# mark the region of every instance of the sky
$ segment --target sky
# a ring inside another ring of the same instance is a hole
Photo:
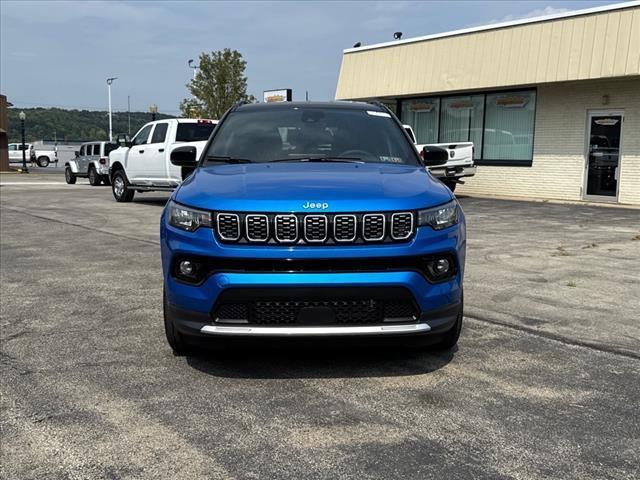
[[[193,75],[186,62],[202,53],[229,48],[240,51],[247,63],[248,92],[261,99],[264,90],[292,87],[294,100],[303,100],[308,90],[310,100],[330,100],[334,98],[343,49],[352,47],[357,41],[365,45],[393,40],[393,32],[402,31],[404,39],[463,28],[615,3],[601,0],[518,1],[346,2],[209,2],[205,1],[159,2],[146,1],[124,2],[96,1],[40,2],[0,0],[0,91],[17,107],[37,106],[105,110],[107,106],[106,77],[118,77],[112,88],[114,111],[126,111],[128,95],[132,111],[145,111],[155,103],[163,113],[178,114],[180,100],[188,96],[186,85]]]

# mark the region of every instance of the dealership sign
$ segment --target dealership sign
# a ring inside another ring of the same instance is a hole
[[[292,89],[280,89],[278,90],[269,90],[263,92],[263,101],[266,103],[272,103],[281,102],[292,101]]]
[[[506,96],[501,96],[496,99],[496,105],[506,108],[521,108],[525,106],[528,102],[528,98],[524,96],[514,95],[508,95]]]

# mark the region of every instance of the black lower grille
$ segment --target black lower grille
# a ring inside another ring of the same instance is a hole
[[[409,292],[403,289],[392,288],[383,293],[378,289],[346,289],[339,291],[332,289],[324,289],[314,294],[308,290],[297,291],[293,288],[286,297],[279,288],[271,292],[267,289],[258,291],[247,289],[228,290],[221,295],[212,315],[215,321],[221,323],[242,323],[263,325],[366,324],[378,324],[388,322],[415,322],[420,314]]]

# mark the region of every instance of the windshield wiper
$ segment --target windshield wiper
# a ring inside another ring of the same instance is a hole
[[[351,157],[329,156],[309,156],[307,157],[287,158],[272,160],[271,159],[270,163],[277,162],[325,162],[348,163],[366,163],[357,157]]]
[[[207,161],[213,162],[230,163],[228,164],[252,163],[252,161],[248,159],[231,157],[229,156],[222,156],[208,155],[206,158]]]

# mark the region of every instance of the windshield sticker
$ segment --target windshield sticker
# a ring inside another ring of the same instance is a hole
[[[379,157],[379,158],[381,162],[386,163],[394,163],[399,164],[403,163],[403,162],[402,158],[398,157],[382,156]]]
[[[377,116],[382,117],[391,118],[391,116],[389,113],[376,111],[367,111],[367,115],[368,114],[372,116]]]

